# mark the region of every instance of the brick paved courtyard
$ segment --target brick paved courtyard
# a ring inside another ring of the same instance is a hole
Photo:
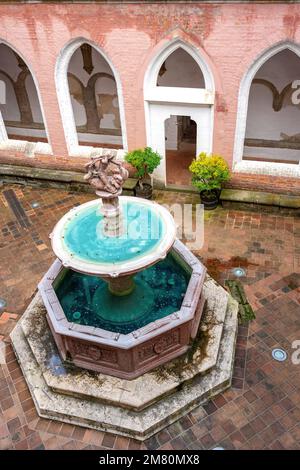
[[[237,266],[243,267],[247,274],[242,281],[249,300],[255,310],[256,320],[248,326],[240,326],[237,344],[233,387],[205,405],[200,407],[142,444],[131,439],[39,418],[10,344],[9,335],[34,293],[38,282],[54,258],[48,236],[57,220],[73,206],[94,198],[93,195],[74,193],[56,189],[34,189],[27,187],[9,185],[0,187],[0,297],[5,299],[7,304],[0,316],[0,449],[208,449],[219,446],[229,449],[300,449],[300,380],[299,367],[291,362],[292,342],[300,338],[300,218],[275,214],[232,210],[220,208],[205,217],[205,242],[201,251],[197,252],[213,277],[223,285],[225,280],[233,277],[231,270]],[[158,202],[198,202],[198,195],[158,192],[154,195]],[[285,363],[273,361],[271,353],[274,347],[284,348],[289,355]]]

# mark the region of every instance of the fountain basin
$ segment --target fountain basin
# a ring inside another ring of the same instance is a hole
[[[128,295],[116,296],[110,292],[108,284],[99,277],[82,274],[68,269],[63,269],[53,284],[54,289],[68,321],[78,324],[96,327],[113,332],[123,334],[128,334],[146,325],[178,311],[181,306],[191,274],[177,263],[171,253],[165,259],[138,273],[133,278],[135,287]]]
[[[113,278],[131,275],[165,258],[173,244],[176,236],[176,228],[173,217],[164,207],[156,203],[142,199],[122,195],[119,200],[121,218],[119,223],[123,228],[119,236],[108,237],[104,229],[105,219],[103,215],[103,205],[100,199],[93,200],[72,209],[60,219],[50,236],[53,250],[64,266],[79,272],[99,276],[103,278]]]
[[[158,311],[155,319],[151,322],[151,315],[144,317],[140,324],[139,307],[142,313],[144,307],[142,299],[135,308],[134,317],[129,329],[122,329],[124,322],[120,321],[112,316],[101,321],[88,324],[79,324],[80,318],[75,316],[75,321],[63,307],[62,294],[58,291],[61,278],[70,275],[59,260],[55,261],[40,283],[39,287],[47,312],[47,319],[62,359],[67,360],[77,366],[127,379],[132,379],[186,352],[190,345],[191,341],[196,335],[201,317],[204,302],[201,295],[206,269],[202,264],[180,241],[176,240],[169,254],[173,263],[178,264],[178,270],[185,272],[186,285],[182,285],[183,293],[182,301],[175,303],[163,312]]]

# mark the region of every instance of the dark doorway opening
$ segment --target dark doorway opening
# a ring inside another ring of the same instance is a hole
[[[191,175],[188,169],[190,164],[196,155],[196,147],[197,127],[196,122],[192,120],[189,116],[171,115],[165,122],[165,141],[166,145],[165,149],[166,157],[166,166],[167,184],[185,186],[189,186],[191,183]]]

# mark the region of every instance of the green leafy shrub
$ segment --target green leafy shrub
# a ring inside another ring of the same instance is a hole
[[[146,147],[143,149],[137,149],[127,153],[125,156],[125,161],[132,165],[136,170],[135,176],[138,180],[140,187],[143,187],[143,179],[147,176],[153,173],[154,169],[159,165],[161,160],[161,156],[157,152],[153,151],[150,147]]]
[[[202,152],[191,164],[189,167],[189,170],[192,174],[192,183],[200,192],[202,191],[209,192],[215,189],[221,189],[222,183],[226,181],[230,178],[230,174],[229,169],[227,163],[221,156],[212,154],[212,155]]]

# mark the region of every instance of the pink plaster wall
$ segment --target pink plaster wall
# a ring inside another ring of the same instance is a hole
[[[0,5],[0,38],[6,41],[20,53],[34,73],[39,83],[50,139],[55,156],[68,158],[64,134],[57,100],[54,77],[55,64],[60,51],[70,40],[80,37],[86,38],[101,46],[120,74],[123,92],[128,143],[130,149],[146,144],[143,92],[143,78],[149,62],[155,53],[174,36],[179,36],[198,47],[205,55],[213,71],[216,88],[216,95],[214,133],[214,151],[223,154],[231,163],[234,140],[238,91],[241,79],[255,58],[266,49],[279,42],[286,40],[300,42],[300,4],[200,4],[195,2],[190,4],[99,4],[40,4]]]

